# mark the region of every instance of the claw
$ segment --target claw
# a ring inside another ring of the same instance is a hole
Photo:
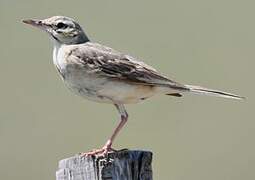
[[[103,147],[103,148],[90,151],[86,153],[82,153],[81,157],[82,156],[86,156],[84,157],[91,156],[105,156],[109,153],[111,152],[115,152],[118,151],[114,149],[110,146],[112,146],[112,143],[109,139],[104,146]]]

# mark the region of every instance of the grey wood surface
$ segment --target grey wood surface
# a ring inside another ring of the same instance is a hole
[[[108,157],[93,157],[95,156],[84,157],[77,155],[76,156],[61,160],[59,163],[59,168],[56,173],[56,180],[152,180],[152,153],[147,151],[138,151],[124,150],[108,154]]]

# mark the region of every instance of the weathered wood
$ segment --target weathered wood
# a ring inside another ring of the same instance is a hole
[[[77,155],[76,156],[61,160],[59,163],[59,169],[56,173],[56,180],[152,180],[152,169],[151,165],[152,161],[152,153],[147,151],[134,151],[125,150],[111,153],[106,157],[93,157],[95,156],[84,157]]]

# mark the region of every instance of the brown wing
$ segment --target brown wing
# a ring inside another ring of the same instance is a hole
[[[185,86],[180,84],[165,77],[158,73],[155,69],[132,57],[127,55],[122,54],[110,48],[94,43],[87,43],[82,46],[74,46],[74,47],[69,54],[70,56],[74,56],[84,67],[87,71],[103,77],[111,78],[128,81],[132,83],[136,83],[149,85],[168,86],[175,89],[186,90],[188,89]]]

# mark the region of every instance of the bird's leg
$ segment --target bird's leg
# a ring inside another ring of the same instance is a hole
[[[124,105],[120,104],[115,104],[116,107],[121,116],[121,119],[118,125],[114,130],[113,134],[111,136],[107,141],[105,145],[104,145],[102,149],[94,150],[90,152],[86,153],[84,153],[85,156],[92,155],[97,155],[97,154],[101,155],[105,155],[109,152],[111,151],[115,151],[116,150],[112,149],[112,144],[114,140],[119,132],[123,127],[127,121],[128,119],[128,115],[125,109]]]

